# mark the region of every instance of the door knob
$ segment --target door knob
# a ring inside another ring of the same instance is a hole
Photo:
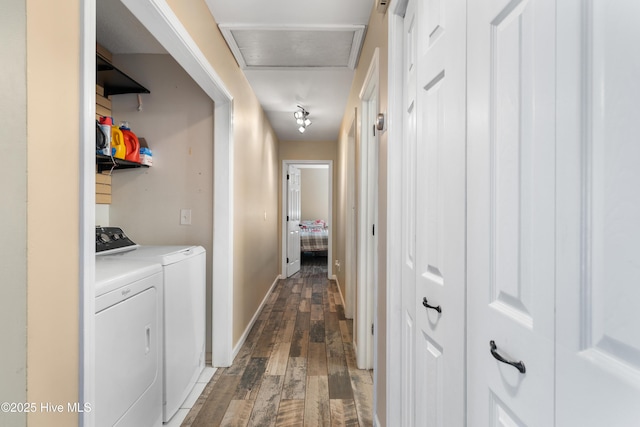
[[[442,311],[441,306],[433,306],[429,304],[428,305],[428,301],[425,296],[424,298],[423,296],[423,300],[422,302],[423,306],[429,309],[432,309],[438,312],[438,313],[442,313]]]
[[[516,362],[507,360],[502,356],[498,353],[497,344],[496,346],[495,341],[491,340],[490,343],[490,350],[493,357],[497,360],[501,362],[515,367],[520,373],[525,374],[526,370],[524,363],[521,361]]]

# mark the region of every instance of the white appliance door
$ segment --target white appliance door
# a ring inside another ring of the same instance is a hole
[[[468,305],[468,426],[554,426],[554,417],[555,221],[555,22],[556,0],[488,0],[480,2],[468,1],[468,177],[468,269],[467,273]],[[510,362],[524,362],[522,372],[514,366],[501,362],[498,357]]]
[[[287,184],[287,278],[300,271],[300,231],[301,209],[301,178],[300,169],[292,165],[289,165]]]
[[[162,395],[161,390],[161,336],[158,294],[156,288],[150,288],[123,301],[96,313],[96,385],[95,418],[97,427],[110,427],[115,426],[128,427],[161,426]],[[123,288],[113,291],[118,293],[131,290]],[[160,275],[156,275],[156,280],[160,286]]]

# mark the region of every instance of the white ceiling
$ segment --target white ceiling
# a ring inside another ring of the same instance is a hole
[[[354,75],[353,66],[357,65],[364,29],[374,8],[374,0],[326,0],[322,1],[264,0],[205,0],[214,18],[223,30],[230,27],[237,34],[236,41],[240,48],[233,53],[249,59],[245,64],[239,56],[239,63],[280,140],[336,141]],[[97,0],[97,41],[114,53],[167,53],[118,0]],[[309,113],[312,124],[303,135],[299,133],[293,115],[297,105],[303,106]],[[345,57],[352,60],[345,64]]]
[[[120,0],[96,0],[96,38],[98,42],[113,54],[167,54],[166,51],[146,29],[121,2]]]

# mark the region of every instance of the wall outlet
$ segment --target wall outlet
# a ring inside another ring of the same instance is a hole
[[[191,225],[191,209],[181,209],[180,212],[180,224],[183,225]]]

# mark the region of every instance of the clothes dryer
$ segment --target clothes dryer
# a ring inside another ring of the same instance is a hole
[[[162,361],[162,293],[163,287],[161,266],[157,263],[120,259],[116,260],[111,257],[96,257],[95,320],[95,400],[93,405],[96,427],[162,427],[162,380],[163,376]]]

